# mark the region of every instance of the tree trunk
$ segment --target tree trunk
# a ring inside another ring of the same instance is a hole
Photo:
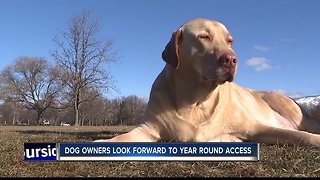
[[[79,126],[79,110],[78,103],[75,103],[75,126]]]
[[[42,110],[38,111],[37,112],[37,119],[38,125],[41,125],[41,119],[43,112]]]
[[[16,106],[14,102],[13,104],[13,108],[14,106],[13,111],[13,120],[12,125],[15,125],[16,119]]]
[[[16,112],[14,108],[13,116],[13,120],[12,124],[15,125],[16,119]]]
[[[79,126],[80,125],[79,122],[79,93],[77,92],[75,96],[74,102],[75,100],[74,104],[75,102],[74,106],[75,110],[75,126]]]

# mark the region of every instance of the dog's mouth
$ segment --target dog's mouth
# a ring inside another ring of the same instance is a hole
[[[228,82],[232,82],[234,80],[235,74],[235,69],[220,69],[217,71],[217,75],[214,77],[208,78],[210,77],[203,76],[203,79],[204,81],[218,84],[222,84],[228,81]]]
[[[227,74],[219,79],[218,78],[217,84],[222,84],[226,82],[231,82],[235,79],[234,78],[233,74],[227,73],[229,74]]]
[[[234,80],[234,76],[232,75],[228,75],[226,79],[226,81],[232,82]]]
[[[235,69],[230,69],[226,74],[226,78],[227,76],[226,81],[232,82],[234,80],[235,74]]]

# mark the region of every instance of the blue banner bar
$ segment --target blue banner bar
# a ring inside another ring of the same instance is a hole
[[[56,161],[57,159],[57,152],[56,143],[24,143],[24,160],[27,161]]]
[[[70,160],[79,161],[77,160],[90,161],[98,160],[107,161],[126,161],[124,160],[143,161],[186,161],[259,161],[259,143],[59,143],[59,153],[58,160],[62,160],[66,161]]]

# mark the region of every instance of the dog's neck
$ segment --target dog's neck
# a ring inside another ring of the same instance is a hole
[[[174,73],[172,69],[171,69],[166,72],[170,74],[170,76],[169,74],[170,79],[168,79],[172,85],[172,91],[174,92],[175,96],[175,102],[178,108],[192,107],[197,106],[203,103],[204,102],[214,93],[218,86],[217,84],[206,82],[200,77],[194,76],[190,76],[190,74],[185,74],[177,72]]]

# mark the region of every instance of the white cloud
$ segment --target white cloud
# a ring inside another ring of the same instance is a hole
[[[305,96],[302,94],[304,93],[296,92],[287,92],[286,90],[280,89],[275,89],[277,90],[273,90],[273,91],[283,94],[292,98],[297,98]]]
[[[249,59],[245,62],[247,65],[255,68],[255,70],[259,72],[268,70],[272,68],[272,66],[266,62],[269,60],[264,57],[253,57]]]
[[[270,47],[260,45],[256,45],[252,48],[255,50],[263,52],[266,52],[270,50]]]
[[[290,92],[286,94],[288,96],[292,98],[299,98],[305,96],[301,93],[297,92]]]
[[[281,89],[276,89],[271,91],[277,92],[282,94],[286,94],[287,92],[285,90]]]
[[[283,42],[293,42],[295,40],[293,38],[283,37],[282,37],[279,39]]]

